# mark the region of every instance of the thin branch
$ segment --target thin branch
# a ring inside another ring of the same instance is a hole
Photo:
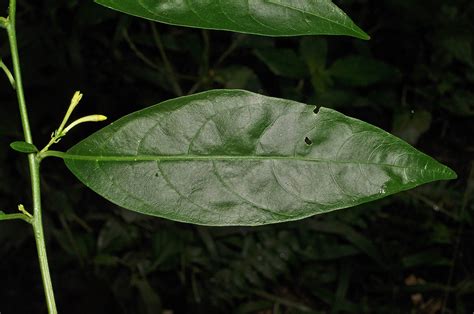
[[[13,75],[6,65],[4,63],[2,59],[0,57],[0,68],[3,70],[7,77],[9,81],[13,88],[14,89],[16,89],[16,85],[15,80]]]
[[[217,67],[231,55],[234,51],[247,36],[246,34],[238,34],[237,37],[229,46],[219,58],[213,66],[213,68]]]
[[[188,92],[187,95],[192,94],[196,92],[207,79],[209,75],[209,69],[210,47],[210,41],[209,34],[207,30],[203,30],[202,33],[204,45],[200,70],[199,69],[200,74],[200,78],[191,88]]]
[[[292,301],[282,297],[275,295],[269,293],[264,291],[258,290],[253,290],[254,294],[258,296],[268,300],[285,306],[288,307],[296,309],[299,311],[304,312],[313,312],[313,310],[307,306],[301,303]]]
[[[159,50],[162,59],[165,66],[166,71],[169,76],[173,89],[176,95],[181,96],[184,94],[178,80],[176,73],[172,64],[169,60],[162,42],[161,37],[154,23],[150,22],[155,43]]]
[[[9,14],[7,26],[7,31],[10,44],[12,61],[13,67],[13,72],[15,79],[16,85],[15,83],[17,95],[19,108],[21,117],[21,121],[25,138],[25,142],[33,144],[26,103],[24,95],[19,57],[18,48],[16,37],[16,0],[10,0],[9,10]],[[32,154],[29,160],[31,166],[34,161],[34,157]]]
[[[157,70],[161,70],[159,66],[154,62],[147,57],[139,50],[135,44],[131,39],[126,28],[123,31],[123,35],[130,48],[136,55],[136,56],[146,64],[151,67]]]
[[[454,247],[450,270],[442,303],[443,305],[441,313],[442,314],[448,313],[447,308],[447,304],[449,299],[449,295],[451,290],[452,283],[454,279],[454,272],[456,267],[456,263],[458,258],[461,245],[462,236],[464,232],[465,225],[463,217],[466,209],[468,205],[474,191],[474,161],[471,164],[467,187],[464,193],[462,203],[458,213],[459,224],[458,229],[456,235],[456,241]]]
[[[210,68],[210,69],[214,69],[220,66],[234,51],[239,45],[243,39],[244,39],[248,36],[244,34],[239,34],[236,39],[232,42],[219,58]],[[201,76],[199,80],[194,84],[188,93],[189,94],[191,94],[197,91],[205,81],[208,73],[202,73],[202,70],[201,72]],[[205,42],[206,44],[206,37],[204,37]]]
[[[28,157],[33,205],[34,216],[31,221],[34,232],[38,256],[45,294],[48,311],[49,314],[57,314],[57,312],[47,256],[42,218],[40,179],[39,162],[36,158],[35,154],[31,153]],[[16,32],[16,0],[10,0],[9,5],[9,14],[6,27],[10,46],[13,68],[13,72],[16,84],[16,91],[23,130],[25,142],[33,144],[33,140],[30,127],[26,103],[23,88],[19,55]]]
[[[0,214],[0,221],[15,220],[22,220],[30,224],[32,224],[32,218],[28,217],[27,215],[20,213],[16,214]]]
[[[451,218],[452,219],[456,219],[456,218],[453,214],[449,212],[441,205],[435,202],[431,199],[415,191],[410,190],[412,191],[407,191],[407,193],[416,199],[424,203],[435,211],[443,214]]]

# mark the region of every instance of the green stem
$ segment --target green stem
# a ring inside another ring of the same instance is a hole
[[[13,220],[22,220],[31,224],[32,223],[32,219],[29,217],[23,214],[0,214],[0,221]]]
[[[25,140],[28,143],[33,143],[29,122],[24,93],[21,74],[21,70],[16,36],[16,0],[10,0],[9,10],[9,14],[7,27],[7,31],[10,44],[12,58],[13,68],[16,84],[16,90],[21,119]],[[34,159],[34,155],[30,155],[30,168]]]
[[[41,273],[48,311],[49,314],[57,314],[55,299],[51,278],[50,274],[45,242],[42,219],[41,208],[41,204],[40,181],[39,183],[40,173],[39,169],[40,165],[40,161],[35,159],[33,168],[30,168],[30,172],[36,183],[32,182],[34,213],[32,222],[36,244]]]
[[[2,59],[0,57],[0,68],[3,70],[11,84],[13,89],[15,89],[15,80],[13,76],[13,75],[5,64],[4,64]]]
[[[32,191],[33,207],[33,217],[32,222],[37,248],[39,261],[46,298],[48,311],[51,314],[57,313],[52,285],[48,266],[42,222],[40,184],[39,161],[36,159],[35,154],[29,154],[28,159]],[[9,9],[9,14],[6,27],[10,44],[13,68],[16,84],[16,90],[19,108],[25,141],[29,143],[33,144],[23,87],[17,42],[16,31],[16,0],[10,0]]]

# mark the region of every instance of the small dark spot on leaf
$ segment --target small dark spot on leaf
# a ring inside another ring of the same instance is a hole
[[[307,137],[306,136],[304,140],[307,145],[312,145],[313,142]]]
[[[321,107],[321,105],[316,105],[315,109],[313,111],[314,114],[318,114]]]
[[[155,177],[158,177],[160,175],[157,173],[155,173]]]

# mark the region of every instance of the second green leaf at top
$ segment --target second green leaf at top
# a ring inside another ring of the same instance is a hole
[[[287,100],[268,97],[240,90],[216,90],[174,99],[126,116],[85,139],[65,153],[50,153],[64,158],[67,166],[84,184],[111,201],[123,207],[146,214],[184,222],[207,225],[259,225],[300,219],[310,216],[375,200],[435,180],[456,178],[453,171],[383,130],[330,109],[320,108],[319,113],[313,113],[315,107]]]
[[[270,36],[328,35],[345,35],[365,39],[369,39],[368,35],[353,22],[345,13],[329,0],[196,0],[95,0],[99,4],[128,14],[168,24],[208,29],[223,30]]]

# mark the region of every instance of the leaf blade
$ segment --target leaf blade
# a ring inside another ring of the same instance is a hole
[[[138,17],[173,25],[218,30],[222,30],[268,36],[328,35],[346,35],[368,40],[369,36],[353,22],[345,13],[329,0],[307,1],[289,1],[273,0],[265,1],[261,0],[255,1],[242,0],[232,1],[176,1],[172,3],[168,1],[146,0],[142,1],[132,0],[96,0],[97,3],[109,8]]]
[[[18,152],[25,153],[34,153],[38,152],[38,150],[36,146],[30,143],[29,143],[22,141],[16,141],[11,143],[10,142],[10,147],[14,150]]]
[[[238,90],[216,90],[170,100],[131,114],[104,128],[76,145],[63,155],[66,165],[81,181],[101,195],[120,206],[146,214],[184,222],[207,225],[257,225],[301,219],[310,216],[367,202],[435,180],[455,178],[453,171],[386,132],[361,121],[347,117],[331,109],[321,108],[318,114],[313,113],[314,107],[292,101],[273,98]],[[311,146],[304,141],[307,137],[311,139]]]

